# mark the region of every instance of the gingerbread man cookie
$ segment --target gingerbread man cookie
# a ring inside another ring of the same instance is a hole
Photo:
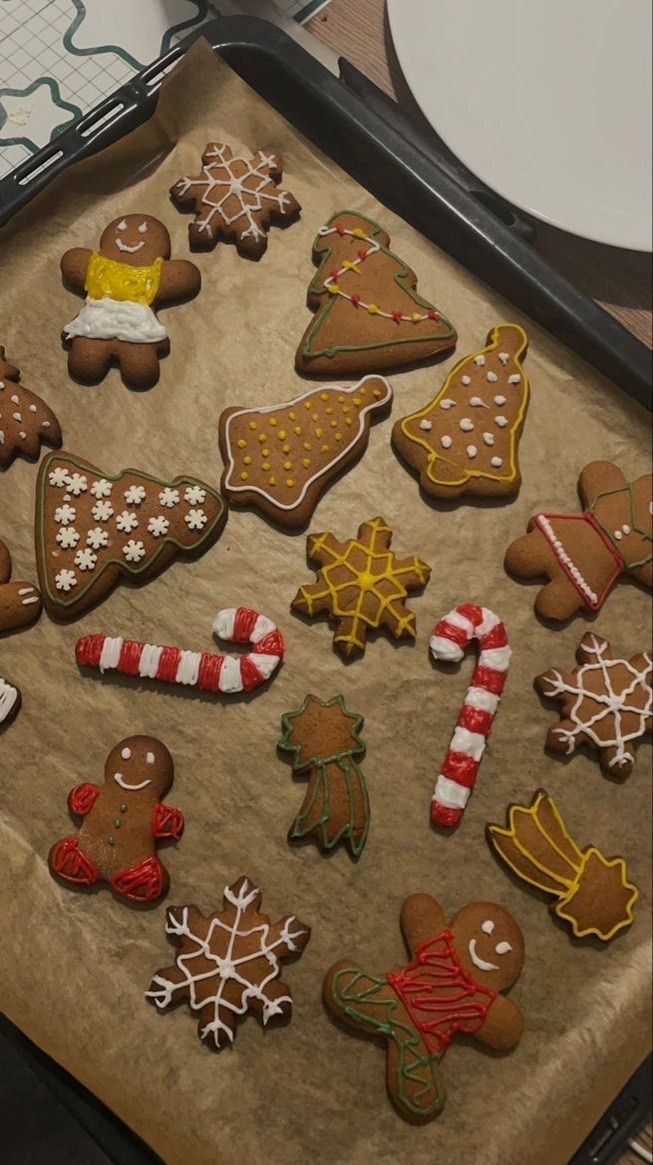
[[[524,943],[520,928],[510,913],[492,902],[475,902],[461,909],[448,924],[442,906],[428,894],[418,893],[405,900],[401,912],[401,927],[412,959],[408,965],[382,975],[369,974],[352,959],[343,959],[330,968],[324,980],[324,1001],[333,1016],[358,1034],[387,1040],[387,1087],[390,1098],[403,1118],[420,1124],[437,1116],[445,1105],[446,1091],[439,1062],[456,1032],[461,1032],[500,1052],[512,1051],[520,1040],[525,1022],[517,1005],[500,994],[515,984],[524,962]]]
[[[66,251],[61,260],[63,278],[76,292],[86,292],[86,301],[81,311],[63,330],[63,341],[69,347],[68,366],[71,377],[83,383],[94,384],[103,379],[113,362],[119,366],[125,385],[141,389],[152,387],[159,378],[159,359],[169,351],[169,341],[166,329],[155,313],[154,308],[169,305],[194,296],[200,289],[200,272],[194,264],[186,260],[170,260],[170,237],[164,225],[151,215],[132,214],[111,222],[101,234],[98,252],[78,247]]]
[[[544,576],[551,580],[538,592],[534,607],[541,616],[561,623],[583,608],[598,612],[619,577],[624,573],[650,589],[653,585],[653,477],[650,473],[630,482],[618,466],[606,461],[595,461],[586,466],[580,475],[578,488],[584,512],[578,515],[570,514],[538,513],[529,520],[527,534],[514,541],[508,548],[505,558],[506,569],[517,578],[525,581]]]
[[[31,624],[39,617],[42,609],[41,597],[36,587],[23,581],[10,582],[11,576],[11,556],[4,543],[0,540],[0,634],[6,631],[12,631]]]
[[[201,158],[202,170],[200,174],[181,178],[170,190],[171,199],[180,210],[195,212],[195,221],[189,225],[189,244],[193,251],[212,249],[220,238],[234,242],[241,254],[253,259],[259,259],[267,249],[269,223],[285,225],[293,221],[302,209],[291,193],[278,187],[282,175],[283,161],[279,154],[260,151],[250,158],[235,154],[230,146],[214,142],[208,144]]]
[[[116,895],[137,903],[153,902],[165,895],[169,885],[169,875],[156,853],[156,841],[166,839],[179,840],[184,830],[184,818],[179,810],[160,802],[173,782],[173,760],[166,747],[154,738],[139,735],[124,739],[112,749],[106,761],[104,786],[85,783],[75,787],[69,795],[68,804],[71,813],[84,819],[78,833],[59,840],[51,849],[48,858],[51,873],[71,886],[90,886],[102,881],[108,882]]]
[[[0,344],[0,469],[6,469],[17,455],[21,455],[29,459],[37,459],[42,441],[56,448],[61,445],[62,437],[60,425],[53,411],[34,393],[19,383],[20,370],[5,360],[5,349]]]

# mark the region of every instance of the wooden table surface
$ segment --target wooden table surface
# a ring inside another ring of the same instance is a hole
[[[537,224],[537,248],[578,288],[594,298],[651,348],[653,345],[653,316],[651,296],[651,256],[587,241],[544,224]],[[340,55],[345,57],[383,90],[392,95],[404,109],[421,118],[396,59],[385,11],[385,0],[332,0],[331,4],[308,23],[307,29]]]
[[[653,316],[651,298],[651,256],[590,242],[543,224],[538,224],[537,247],[544,255],[580,289],[594,298],[651,348],[653,345]],[[306,25],[309,30],[338,54],[346,58],[382,89],[393,96],[404,109],[421,116],[406,84],[395,56],[385,11],[385,0],[332,0],[331,4]],[[653,1148],[653,1134],[650,1123],[636,1138],[650,1152]],[[642,1158],[628,1150],[620,1159],[618,1165],[642,1165]]]

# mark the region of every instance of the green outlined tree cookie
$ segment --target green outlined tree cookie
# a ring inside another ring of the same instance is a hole
[[[282,716],[282,736],[278,744],[279,749],[292,755],[293,773],[308,776],[309,782],[303,804],[289,832],[290,841],[312,836],[322,850],[331,851],[341,842],[345,842],[353,857],[359,857],[366,842],[370,817],[368,794],[365,779],[357,763],[365,757],[366,747],[360,736],[364,721],[362,716],[348,711],[341,695],[323,701],[309,693],[300,708]]]
[[[296,357],[297,371],[310,375],[349,375],[382,371],[429,360],[440,352],[454,348],[457,334],[449,320],[416,292],[417,277],[404,261],[389,250],[390,237],[377,223],[355,212],[342,211],[337,213],[320,229],[313,243],[313,260],[320,266],[308,289],[308,305],[316,314],[301,340]]]

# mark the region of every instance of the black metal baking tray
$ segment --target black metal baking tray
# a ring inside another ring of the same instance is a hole
[[[561,276],[522,237],[422,149],[409,120],[397,108],[389,118],[381,103],[360,97],[276,26],[254,17],[218,17],[140,73],[0,182],[0,227],[68,166],[119,139],[151,116],[163,78],[201,34],[259,94],[386,205],[626,391],[634,399],[651,409],[651,352],[626,329]]]

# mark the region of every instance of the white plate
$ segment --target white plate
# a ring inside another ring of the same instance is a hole
[[[418,104],[440,136],[469,169],[505,198],[544,221],[589,239],[637,250],[651,250],[651,0],[388,0],[389,20],[399,62]]]

